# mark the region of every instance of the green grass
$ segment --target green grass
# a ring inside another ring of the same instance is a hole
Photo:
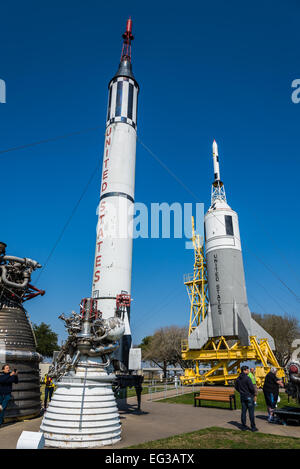
[[[162,399],[156,402],[180,404],[194,405],[194,393],[190,393]],[[287,405],[293,407],[298,407],[298,404],[293,400],[291,398],[289,403],[287,394],[283,393],[280,393],[280,403],[278,404],[278,408],[281,408]],[[201,400],[201,406],[208,407],[229,408],[229,403],[220,402],[214,401],[209,401]],[[259,391],[257,398],[257,405],[255,408],[256,411],[266,411],[266,406],[264,397],[263,392]],[[239,393],[235,391],[237,409],[241,408]],[[195,393],[197,390],[195,387]]]
[[[128,449],[275,449],[300,449],[300,438],[276,436],[258,432],[254,433],[249,431],[243,432],[239,430],[234,430],[217,427],[212,427],[201,430],[174,436],[129,447]]]

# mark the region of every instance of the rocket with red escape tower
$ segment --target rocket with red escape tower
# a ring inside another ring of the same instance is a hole
[[[128,355],[131,344],[130,317],[132,252],[134,196],[135,176],[137,113],[137,107],[139,86],[132,72],[131,55],[131,42],[134,38],[132,34],[132,20],[128,19],[125,32],[123,36],[123,47],[118,71],[110,81],[108,86],[109,90],[101,186],[98,214],[97,236],[93,278],[92,297],[97,300],[97,307],[102,313],[104,320],[119,314],[125,324],[125,332],[122,338],[117,360],[123,369],[128,367]]]

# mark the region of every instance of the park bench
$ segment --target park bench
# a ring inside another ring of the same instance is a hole
[[[230,403],[230,409],[233,410],[232,404],[234,404],[234,409],[236,409],[235,391],[233,387],[228,388],[213,386],[204,386],[199,388],[199,392],[194,392],[194,406],[197,407],[197,401],[199,406],[201,406],[201,400],[212,401],[226,402]]]

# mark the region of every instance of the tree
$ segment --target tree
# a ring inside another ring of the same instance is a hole
[[[175,366],[179,364],[182,368],[186,368],[189,364],[181,359],[181,344],[182,340],[187,338],[188,334],[188,330],[186,327],[172,326],[167,327],[161,328],[155,331],[154,335],[145,337],[140,345],[142,352],[142,357],[144,361],[150,361],[154,363],[162,369],[164,374],[165,379],[167,376],[167,367],[171,365]]]
[[[58,335],[52,331],[50,326],[43,322],[39,325],[33,324],[33,328],[37,343],[37,352],[46,357],[52,356],[54,351],[59,350],[58,341]]]
[[[263,315],[252,313],[253,318],[273,337],[275,344],[275,351],[274,353],[281,367],[285,367],[291,358],[293,350],[292,343],[300,334],[300,328],[298,319],[290,315],[281,316],[269,314]]]

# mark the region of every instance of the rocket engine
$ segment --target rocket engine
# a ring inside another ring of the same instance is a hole
[[[80,307],[80,314],[73,312],[70,317],[66,318],[63,314],[58,317],[64,321],[69,335],[67,340],[59,352],[55,360],[49,370],[49,375],[57,381],[65,374],[71,371],[75,371],[77,365],[80,359],[81,355],[89,357],[100,357],[103,365],[107,368],[110,364],[109,356],[119,347],[119,341],[124,333],[125,327],[123,321],[117,317],[103,319],[101,312],[97,310],[97,303],[95,299],[87,298],[82,300]]]
[[[110,357],[119,347],[119,341],[124,334],[125,326],[123,321],[117,316],[104,319],[102,313],[97,310],[97,300],[86,297],[80,304],[80,313],[73,312],[70,317],[60,316],[63,321],[68,332],[68,337],[49,370],[49,375],[53,378],[57,388],[48,406],[40,428],[44,434],[46,446],[62,448],[84,448],[101,446],[115,443],[120,440],[121,430],[119,415],[112,387],[115,375],[107,372],[110,368]]]
[[[36,350],[36,342],[33,330],[28,316],[23,306],[24,302],[45,293],[30,284],[31,274],[42,265],[31,259],[6,255],[6,243],[0,243],[0,362],[9,364],[12,369],[18,369],[19,384],[13,386],[12,398],[8,405],[5,415],[5,420],[15,420],[33,417],[39,414],[41,410],[40,393],[39,363],[43,358]]]
[[[297,401],[300,405],[300,362],[296,361],[293,361],[288,364],[287,368],[288,374],[288,383],[286,387],[286,391],[288,395],[297,400]]]

